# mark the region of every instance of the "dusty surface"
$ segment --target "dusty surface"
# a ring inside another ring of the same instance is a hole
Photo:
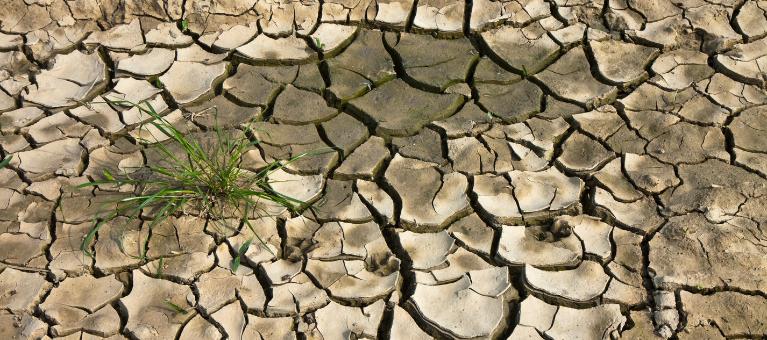
[[[756,1],[372,0],[101,1],[89,0],[5,0],[0,15],[0,150],[13,156],[10,167],[0,171],[0,339],[60,338],[73,339],[423,339],[427,338],[496,339],[702,339],[767,338],[767,1]],[[231,262],[252,231],[186,215],[162,222],[149,231],[150,215],[141,220],[116,219],[100,229],[87,257],[79,248],[95,217],[125,194],[108,187],[87,191],[72,188],[109,170],[118,174],[161,160],[161,154],[137,138],[165,139],[143,123],[150,118],[134,108],[103,103],[106,97],[148,102],[182,131],[205,137],[215,124],[234,130],[253,120],[260,145],[245,156],[241,167],[255,171],[271,161],[329,147],[330,152],[300,160],[273,175],[276,190],[315,205],[300,216],[267,206],[275,216],[251,221],[266,246],[252,245],[235,272]]]

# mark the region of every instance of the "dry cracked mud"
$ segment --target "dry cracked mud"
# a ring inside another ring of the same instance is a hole
[[[568,339],[767,339],[767,1],[757,0],[323,0],[5,0],[0,5],[0,156],[11,156],[10,166],[0,170],[0,339]],[[162,160],[155,147],[138,141],[169,142],[145,123],[152,118],[130,106],[103,103],[114,98],[150,104],[181,131],[208,139],[215,124],[234,131],[253,121],[259,144],[243,156],[241,167],[253,171],[311,150],[331,150],[296,162],[273,174],[274,189],[313,206],[297,215],[271,205],[264,208],[274,215],[249,221],[265,245],[251,245],[237,267],[232,262],[253,232],[188,215],[171,218],[148,230],[152,217],[113,219],[98,231],[86,254],[79,248],[95,217],[127,194],[118,188],[74,189],[108,170],[118,174]]]

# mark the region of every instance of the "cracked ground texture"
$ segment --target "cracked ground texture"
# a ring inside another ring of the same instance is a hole
[[[767,1],[719,0],[416,0],[0,0],[0,156],[11,156],[10,166],[0,171],[0,339],[501,339],[765,339],[767,327]],[[238,267],[231,264],[240,247],[253,237],[252,231],[187,215],[171,218],[147,230],[152,218],[119,217],[103,226],[89,247],[91,258],[79,249],[94,217],[127,194],[113,187],[74,189],[108,170],[118,174],[163,160],[154,143],[168,143],[144,123],[151,118],[134,108],[103,103],[105,98],[148,102],[181,131],[205,139],[216,124],[233,131],[253,122],[259,145],[246,153],[240,166],[251,171],[311,150],[333,150],[292,163],[271,175],[275,190],[314,205],[299,215],[268,206],[273,216],[250,221],[266,245],[249,247]]]

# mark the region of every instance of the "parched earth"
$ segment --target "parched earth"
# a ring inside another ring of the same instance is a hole
[[[459,0],[185,0],[0,0],[0,146],[3,158],[12,154],[10,166],[0,171],[0,339],[64,338],[69,339],[453,339],[704,339],[767,338],[767,1],[639,0]],[[149,103],[184,133],[207,139],[214,124],[237,130],[252,120],[259,146],[249,151],[240,166],[250,170],[309,151],[327,150],[289,165],[272,176],[275,190],[313,205],[299,216],[273,206],[264,207],[273,215],[250,221],[267,246],[251,245],[234,271],[232,261],[253,231],[188,215],[166,220],[149,229],[151,214],[138,219],[119,217],[101,227],[86,254],[79,248],[95,217],[127,194],[118,188],[74,189],[105,172],[129,172],[163,158],[146,138],[166,144],[146,123],[151,117],[130,106],[104,103],[114,98]]]

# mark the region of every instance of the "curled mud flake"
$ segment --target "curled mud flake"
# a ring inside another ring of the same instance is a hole
[[[57,237],[48,250],[51,256],[51,260],[48,266],[49,270],[59,279],[63,279],[66,276],[78,276],[84,274],[89,270],[93,263],[93,259],[89,256],[81,249],[81,245],[86,236],[93,227],[93,222],[77,223],[78,224],[61,223],[57,223],[55,232]]]
[[[579,178],[566,176],[553,166],[546,170],[534,172],[530,171],[513,171],[509,173],[514,197],[517,201],[520,210],[525,216],[525,220],[533,221],[539,219],[569,211],[576,211],[580,209],[579,197],[584,185],[583,181]]]
[[[106,31],[100,32],[94,32],[83,42],[87,45],[101,45],[111,50],[120,51],[129,51],[136,52],[143,51],[146,47],[144,44],[144,37],[141,28],[140,20],[137,17],[128,24],[122,25],[118,25]]]
[[[479,58],[478,52],[473,47],[469,40],[464,38],[448,40],[438,39],[428,36],[404,33],[397,35],[386,33],[385,38],[386,43],[393,48],[400,59],[405,72],[416,81],[430,88],[443,90],[451,85],[465,81],[471,65]],[[436,55],[429,51],[440,50],[446,52]]]
[[[761,2],[748,2],[743,4],[735,18],[735,22],[740,30],[744,34],[749,38],[749,41],[763,37],[767,34],[767,7]]]
[[[149,77],[161,74],[171,67],[175,59],[176,55],[175,51],[167,49],[157,48],[153,48],[145,53],[134,55],[129,58],[120,60],[117,65],[117,70],[123,72],[141,77]]]
[[[687,18],[694,29],[703,32],[703,43],[701,47],[703,52],[711,53],[726,50],[742,40],[742,36],[736,32],[730,23],[733,10],[722,5],[712,5],[702,6],[686,9],[685,17]]]
[[[233,274],[229,270],[218,267],[211,271],[202,274],[194,284],[199,293],[199,298],[198,305],[209,314],[217,310],[225,305],[229,302],[233,301],[235,297],[235,291],[239,289],[245,280],[241,277]],[[220,258],[219,261],[225,261]]]
[[[530,265],[525,266],[525,275],[526,283],[529,288],[550,299],[559,300],[563,302],[585,302],[592,301],[600,296],[605,290],[611,277],[606,273],[601,265],[595,262],[589,261],[583,261],[575,269],[559,271],[546,271],[538,269]]]
[[[413,26],[418,29],[426,31],[434,31],[447,34],[460,34],[462,31],[464,18],[465,2],[462,0],[457,1],[441,0],[429,0],[427,1],[419,1],[417,7],[415,16],[413,22]]]
[[[34,268],[40,267],[44,268],[47,263],[44,250],[50,241],[38,239],[31,237],[27,234],[21,233],[22,234],[8,233],[0,233],[0,244],[6,251],[0,257],[3,262],[11,265],[26,266]],[[41,261],[44,263],[39,263]]]
[[[384,298],[395,290],[400,281],[399,266],[400,261],[390,255],[392,263],[386,266],[381,266],[375,262],[368,265],[367,261],[346,261],[340,260],[331,262],[310,260],[307,265],[307,271],[314,277],[322,280],[323,287],[329,290],[333,298],[355,304],[369,304]],[[375,256],[370,256],[369,261],[376,261]]]
[[[22,313],[16,314],[6,311],[0,311],[0,334],[4,339],[17,340],[28,339],[32,338],[37,339],[45,337],[50,326],[30,313]]]
[[[565,307],[559,307],[555,316],[552,327],[547,331],[543,333],[555,339],[603,339],[618,335],[626,322],[626,317],[621,314],[619,305],[615,304],[605,304],[594,307],[583,309],[576,309]]]
[[[368,7],[367,16],[368,20],[378,25],[386,27],[402,29],[410,22],[410,13],[414,11],[413,7],[417,2],[413,0],[376,0]]]
[[[138,270],[134,270],[132,290],[130,294],[120,299],[120,303],[126,309],[128,319],[125,329],[140,338],[153,337],[175,337],[183,324],[195,315],[192,306],[195,300],[187,301],[187,296],[193,296],[190,287],[159,279],[152,278]]]
[[[675,174],[675,170],[673,166],[661,163],[655,159],[647,155],[626,154],[624,160],[624,166],[629,177],[637,186],[647,191],[654,193],[658,193],[662,192],[668,188],[678,185],[680,181]]]
[[[527,264],[542,268],[551,267],[573,266],[579,263],[583,255],[582,243],[575,236],[559,237],[554,237],[551,232],[543,228],[518,226],[502,226],[501,236],[498,251],[498,255],[504,260],[514,265],[523,265]]]
[[[14,313],[32,312],[35,307],[40,303],[43,297],[48,291],[52,287],[51,283],[47,282],[43,276],[37,273],[33,273],[25,272],[11,268],[5,268],[0,275],[0,305],[1,307]]]
[[[559,97],[575,102],[588,107],[597,107],[610,102],[614,100],[618,90],[614,87],[599,82],[591,75],[589,63],[583,49],[578,47],[570,50],[553,64],[534,77],[542,82],[555,94]]]
[[[416,134],[421,128],[432,121],[446,118],[454,114],[463,102],[463,97],[455,94],[436,94],[413,89],[403,81],[398,79],[386,83],[382,86],[359,98],[354,99],[349,102],[349,108],[353,111],[368,117],[375,122],[377,134],[392,136],[408,136]]]
[[[291,279],[288,283],[272,286],[272,297],[266,305],[266,314],[272,316],[293,316],[317,310],[327,305],[330,300],[326,292],[316,286],[306,274],[302,273]]]
[[[394,62],[392,57],[384,47],[382,31],[362,30],[356,36],[355,40],[341,53],[328,61],[328,67],[331,85],[329,89],[336,98],[345,101],[359,96],[371,90],[373,86],[395,78]]]
[[[433,285],[418,284],[410,302],[422,319],[445,334],[465,338],[488,336],[493,335],[499,327],[504,313],[504,299],[500,297],[492,297],[480,294],[471,288],[472,282],[468,276],[463,276],[457,281],[450,283],[432,286]],[[484,316],[480,318],[474,317],[478,313]]]
[[[652,232],[662,225],[663,219],[658,213],[657,203],[650,198],[644,197],[638,200],[627,203],[616,200],[615,196],[609,192],[597,187],[594,201],[597,206],[598,210],[604,212],[611,218],[618,222],[620,226],[626,227],[632,230],[637,230],[646,233]]]
[[[467,192],[468,186],[468,179],[460,173],[451,173],[443,175],[437,168],[436,164],[403,157],[397,154],[390,163],[385,174],[386,180],[399,195],[402,202],[401,221],[412,228],[421,229],[440,229],[467,213],[469,205]],[[428,209],[423,208],[425,202],[429,202]]]
[[[242,24],[233,26],[224,31],[219,35],[217,35],[215,39],[209,47],[218,50],[228,51],[233,50],[245,44],[255,37],[258,32],[258,27],[254,22],[243,26]],[[201,38],[200,43],[207,43],[214,39],[204,41]]]
[[[118,333],[120,320],[117,311],[109,304],[122,296],[124,285],[113,276],[109,276],[97,279],[87,274],[79,277],[66,279],[56,288],[52,292],[40,306],[46,316],[57,324],[53,327],[53,332],[60,335],[70,334],[76,331],[86,331],[108,336]]]
[[[453,223],[447,230],[451,236],[462,243],[462,245],[470,250],[483,254],[490,255],[494,236],[494,231],[476,214],[472,214]]]
[[[510,26],[506,26],[485,32],[481,34],[483,40],[494,54],[500,58],[505,64],[510,66],[515,70],[532,75],[541,71],[554,61],[560,53],[560,46],[546,34],[546,30],[539,23],[535,23],[531,25],[523,28],[517,28]]]
[[[156,27],[148,31],[145,36],[146,41],[149,46],[155,46],[171,48],[177,48],[189,46],[193,43],[192,37],[184,34],[177,26],[175,23],[168,22],[166,23],[161,23]]]
[[[330,23],[323,23],[318,26],[311,36],[317,48],[321,51],[326,58],[335,56],[339,53],[353,41],[355,36],[359,30],[357,26],[348,26]]]
[[[562,145],[563,151],[557,161],[566,168],[573,171],[592,171],[597,169],[607,162],[613,154],[598,142],[579,132],[576,132],[568,137]]]
[[[264,318],[252,315],[247,316],[248,321],[242,336],[243,339],[258,339],[259,337],[263,339],[296,339],[297,337],[296,333],[293,329],[294,319],[289,317]]]
[[[646,66],[659,54],[657,49],[634,44],[611,40],[603,41],[590,41],[589,43],[600,74],[611,83],[615,85],[633,84],[645,79],[649,76],[645,71]]]
[[[708,65],[708,56],[704,53],[694,50],[673,50],[665,53],[659,56],[653,63],[651,69],[656,75],[649,81],[663,88],[671,90],[681,90],[691,85],[696,82],[712,76],[715,70]]]
[[[604,262],[610,260],[612,256],[612,245],[610,236],[613,234],[613,227],[597,218],[586,215],[580,215],[576,216],[563,216],[556,218],[551,228],[556,230],[557,225],[561,225],[567,229],[580,239],[583,244],[585,252],[598,257]]]
[[[375,337],[383,316],[385,305],[384,301],[378,301],[365,307],[349,307],[332,302],[315,313],[316,327],[320,334],[327,339],[339,339],[343,338],[348,334],[353,334],[360,338],[371,338]]]
[[[672,15],[664,14],[664,16],[646,24],[642,29],[635,29],[627,30],[627,34],[631,37],[643,43],[653,46],[669,49],[682,46],[695,45],[692,43],[700,43],[696,40],[689,21],[684,18],[682,13]],[[679,12],[679,9],[673,6],[669,0],[668,5]],[[694,49],[698,49],[697,44]]]
[[[340,221],[356,223],[366,222],[373,219],[371,212],[364,204],[359,196],[354,193],[352,189],[353,181],[348,181],[328,180],[326,185],[325,192],[318,202],[308,214],[310,216],[320,221]]]
[[[79,143],[79,140],[74,138],[67,138],[46,144],[36,149],[31,150],[18,153],[14,155],[11,161],[11,164],[26,172],[29,178],[33,178],[37,180],[44,180],[50,178],[54,175],[73,176],[77,176],[81,174],[84,169],[84,163],[83,159],[86,152]]]
[[[386,148],[385,141],[381,138],[376,136],[372,136],[352,152],[335,171],[333,175],[341,179],[357,179],[355,178],[370,180],[374,179],[383,166],[384,161],[390,157],[390,150]],[[358,192],[361,191],[358,184]]]
[[[181,340],[214,339],[220,339],[222,335],[218,328],[200,315],[201,314],[196,314],[190,321],[186,323],[181,331],[179,339]]]
[[[29,85],[22,97],[27,101],[49,108],[59,108],[76,106],[79,101],[87,101],[106,87],[107,73],[107,66],[99,53],[86,54],[76,50],[69,53],[56,56],[54,66],[36,75],[36,84]]]
[[[258,36],[247,44],[241,46],[236,49],[237,53],[249,60],[255,62],[278,62],[291,64],[304,63],[317,59],[317,54],[307,44],[303,39],[293,36],[275,39],[262,34]]]
[[[396,340],[403,340],[415,337],[419,339],[434,339],[422,330],[414,320],[410,313],[401,307],[395,305],[394,309],[391,333],[391,339]]]
[[[211,318],[221,325],[226,333],[229,339],[238,340],[246,339],[243,336],[247,322],[247,317],[242,308],[238,300],[225,306],[216,312],[211,314]]]
[[[6,2],[6,7],[0,19],[1,24],[0,27],[3,31],[13,33],[25,33],[39,29],[44,27],[51,23],[52,19],[46,7],[40,4],[28,5],[21,0]]]
[[[427,270],[438,266],[445,262],[446,258],[454,243],[454,239],[449,236],[447,232],[422,234],[406,231],[399,234],[400,243],[410,258],[414,269]]]
[[[171,65],[170,69],[159,78],[160,81],[169,92],[176,102],[182,105],[186,105],[212,97],[214,89],[223,81],[226,76],[227,64],[223,63],[209,65],[193,62],[186,62],[176,61]]]

